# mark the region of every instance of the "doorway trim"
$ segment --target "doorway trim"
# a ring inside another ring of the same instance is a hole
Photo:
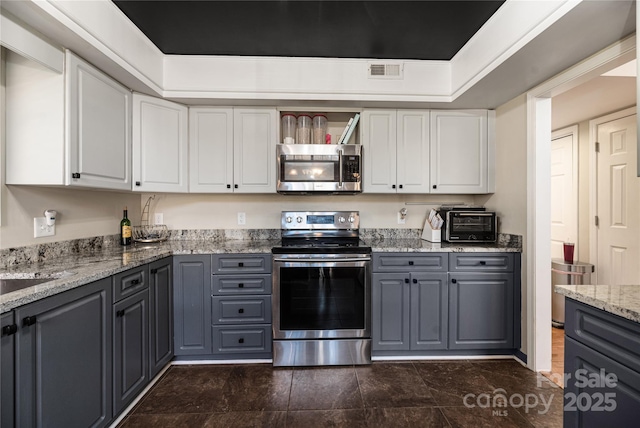
[[[529,91],[526,95],[527,131],[527,237],[525,246],[527,313],[527,366],[534,371],[551,371],[551,331],[549,327],[551,318],[550,219],[549,210],[551,134],[551,97],[573,88],[601,74],[636,58],[636,38],[634,34],[602,50]]]
[[[595,273],[595,279],[597,284],[598,274],[597,264],[598,262],[598,228],[595,223],[594,219],[598,213],[597,206],[598,199],[597,186],[597,156],[595,148],[595,144],[598,139],[597,132],[598,126],[607,122],[636,114],[636,107],[634,106],[605,115],[596,118],[589,121],[589,173],[590,177],[589,184],[590,188],[589,195],[590,200],[589,207],[589,216],[590,220],[589,233],[590,240],[589,251],[590,263],[596,266]]]

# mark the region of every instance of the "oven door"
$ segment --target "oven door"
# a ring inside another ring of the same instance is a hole
[[[273,270],[273,339],[315,339],[338,338],[371,338],[371,319],[370,308],[371,282],[370,278],[371,260],[370,255],[348,255],[323,254],[319,255],[274,255]]]

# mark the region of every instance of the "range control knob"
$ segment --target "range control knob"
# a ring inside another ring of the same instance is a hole
[[[340,216],[338,220],[339,220],[339,223],[344,223],[346,221],[345,217],[341,216]]]
[[[349,220],[350,223],[353,223],[355,220],[354,216],[350,216],[348,220]]]
[[[297,223],[302,223],[303,219],[301,216],[298,216],[296,219]]]
[[[292,217],[288,216],[287,216],[285,220],[287,223],[291,223],[292,221]]]
[[[470,236],[469,234],[469,239],[472,240],[477,240],[477,237],[475,235],[471,234]]]

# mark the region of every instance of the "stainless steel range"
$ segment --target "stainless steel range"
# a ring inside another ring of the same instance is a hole
[[[273,248],[273,366],[303,366],[371,364],[371,279],[371,248],[362,244],[359,237],[359,212],[282,212],[281,226],[282,236],[282,246]]]

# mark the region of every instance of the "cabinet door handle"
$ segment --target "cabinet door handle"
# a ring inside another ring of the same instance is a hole
[[[141,182],[140,181],[136,181],[135,184],[137,186],[141,186]]]
[[[238,343],[243,344],[244,342],[244,338],[239,338]]]
[[[486,265],[486,261],[481,261],[479,262],[481,266],[482,264],[483,266]]]
[[[152,274],[156,274],[158,271],[158,269],[154,268],[155,269],[151,269],[150,272]]]
[[[399,186],[400,189],[403,189],[403,185],[401,183]]]
[[[226,186],[227,189],[230,189],[231,187],[230,183],[229,185],[228,183]]]
[[[79,173],[72,173],[72,178],[75,179],[79,179],[81,176],[81,174]]]
[[[457,281],[454,277],[453,279],[452,277],[451,282],[455,284],[456,282],[457,284]]]
[[[238,288],[244,288],[244,284],[243,283],[239,283],[238,286]]]
[[[437,185],[433,185],[432,188],[435,189],[437,188]]]
[[[243,312],[244,314],[244,309],[242,308],[241,307],[238,311],[238,313],[242,314]]]
[[[131,281],[131,285],[136,285],[140,284],[140,279],[135,279]]]
[[[15,324],[10,324],[12,325],[8,325],[2,328],[2,336],[7,336],[15,334],[17,331],[17,325]]]
[[[404,281],[405,283],[409,283],[409,281],[410,283],[409,278],[405,278]]]
[[[116,313],[116,317],[123,317],[125,313],[125,311],[123,310],[118,310]]]
[[[410,261],[407,263],[411,266],[415,265],[414,264],[414,261]]]
[[[396,187],[396,186],[394,183],[392,186],[392,189],[395,189]]]
[[[418,280],[415,278],[413,278],[412,281],[414,284],[418,283]]]
[[[239,262],[238,265],[238,267],[244,267],[244,263],[243,262]]]
[[[23,326],[30,326],[36,323],[36,316],[28,316],[24,318],[23,319]]]
[[[234,188],[237,189],[238,189],[238,184],[234,184]]]

